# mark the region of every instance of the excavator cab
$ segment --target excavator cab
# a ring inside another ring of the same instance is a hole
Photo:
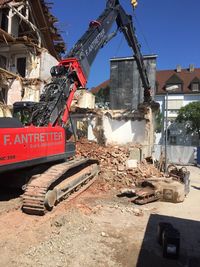
[[[67,68],[65,66],[61,65],[56,65],[58,66],[53,66],[50,71],[51,76],[54,77],[66,76],[66,75],[68,72]]]
[[[29,125],[31,124],[31,120],[32,114],[34,108],[37,103],[35,102],[27,101],[24,101],[20,102],[15,102],[13,105],[13,117],[17,119],[25,126]]]

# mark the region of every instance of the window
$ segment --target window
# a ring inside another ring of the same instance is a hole
[[[174,93],[181,92],[182,92],[183,88],[183,82],[177,74],[172,75],[168,80],[167,80],[165,85],[167,89],[169,87],[173,87],[175,88],[173,92],[170,93],[176,92]]]
[[[0,22],[1,22],[0,25],[0,29],[1,27],[4,31],[8,32],[8,9],[4,9],[3,11],[2,9],[2,18]]]
[[[6,103],[7,101],[7,89],[3,88],[0,87],[0,102]]]
[[[199,83],[197,82],[193,82],[191,86],[192,91],[195,92],[199,91],[200,87],[199,88]]]
[[[7,62],[7,58],[4,56],[0,55],[0,68],[6,69]]]
[[[17,60],[17,73],[23,77],[27,76],[26,75],[26,57],[18,57]]]

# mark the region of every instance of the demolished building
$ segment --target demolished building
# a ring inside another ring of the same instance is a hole
[[[83,126],[84,131],[87,127],[87,136],[88,140],[93,141],[107,145],[122,145],[131,144],[140,145],[140,149],[136,151],[138,161],[145,157],[152,155],[152,148],[154,144],[155,132],[154,122],[155,114],[151,106],[147,106],[143,105],[144,99],[144,91],[140,77],[134,57],[127,57],[125,58],[110,59],[110,78],[109,85],[105,82],[102,87],[100,86],[92,89],[91,92],[96,95],[100,90],[106,88],[107,92],[109,92],[109,103],[100,108],[98,106],[91,112],[81,110],[81,112],[72,114],[75,124],[74,128],[77,128],[77,122],[85,120]],[[156,74],[156,55],[144,56],[144,63],[146,67],[149,80],[152,90],[152,97],[154,98],[155,91],[154,93]],[[85,101],[85,108],[89,107],[87,101]]]
[[[49,80],[50,76],[50,68],[57,63],[65,49],[64,41],[55,25],[56,19],[51,13],[51,4],[46,2],[43,0],[37,0],[33,1],[29,0],[24,0],[20,1],[16,0],[0,0],[0,101],[11,107],[14,102],[19,101],[38,101],[42,89]]]

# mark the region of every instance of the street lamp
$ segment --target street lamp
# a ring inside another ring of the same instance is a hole
[[[166,92],[165,107],[166,114],[165,119],[165,166],[164,170],[166,174],[167,172],[167,147],[168,131],[167,132],[168,124],[168,93],[176,90],[179,88],[178,85],[174,85],[166,87]]]

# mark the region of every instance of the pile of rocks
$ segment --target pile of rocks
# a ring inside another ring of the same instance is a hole
[[[111,146],[112,145],[106,146],[101,146],[94,142],[90,142],[86,139],[82,139],[77,142],[77,156],[85,157],[99,160],[101,171],[100,176],[101,180],[108,182],[108,184],[117,188],[121,188],[125,186],[129,187],[134,186],[137,182],[147,178],[161,176],[163,175],[155,168],[153,164],[148,162],[147,160],[143,160],[137,163],[134,167],[130,167],[127,163],[130,159],[130,147],[140,147],[138,146],[131,145],[127,146],[115,146],[117,145]]]

